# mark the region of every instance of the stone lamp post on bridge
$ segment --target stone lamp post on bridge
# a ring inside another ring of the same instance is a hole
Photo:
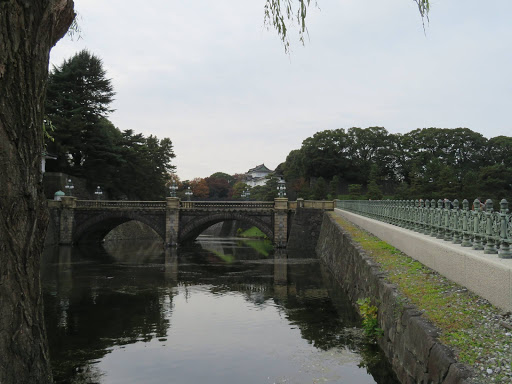
[[[250,192],[248,188],[247,188],[242,192],[241,196],[243,199],[248,201],[250,198]]]
[[[283,180],[279,180],[278,183],[277,188],[279,197],[282,198],[286,197],[286,188],[285,181]]]
[[[169,187],[170,191],[170,197],[176,197],[176,192],[178,188],[178,187],[175,180],[174,179]]]
[[[187,201],[190,201],[191,199],[191,195],[192,197],[193,193],[190,188],[190,185],[185,192],[186,198],[187,196]]]
[[[97,186],[97,187],[94,193],[96,195],[96,199],[99,200],[100,200],[103,193],[102,188],[101,190],[100,186]]]
[[[70,178],[67,180],[67,184],[66,184],[65,188],[68,192],[68,195],[71,196],[72,196],[72,191],[74,188],[74,186],[71,179]]]

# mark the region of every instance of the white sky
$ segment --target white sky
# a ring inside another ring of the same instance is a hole
[[[304,139],[321,130],[353,127],[382,126],[394,133],[426,127],[452,128],[466,127],[490,137],[501,135],[511,136],[512,88],[512,2],[504,0],[431,0],[430,24],[424,32],[416,4],[411,0],[317,0],[320,9],[310,8],[308,15],[309,40],[304,47],[291,35],[292,53],[286,55],[277,33],[263,26],[265,0],[155,0],[144,2],[129,0],[75,0],[83,39],[73,41],[66,37],[52,50],[51,64],[58,65],[84,47],[101,58],[117,93],[110,118],[117,127],[173,140],[177,172],[182,180],[208,176],[215,172],[242,173],[262,162],[272,169],[285,159],[290,150],[299,148]]]

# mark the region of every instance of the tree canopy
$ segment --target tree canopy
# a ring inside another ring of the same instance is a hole
[[[479,195],[494,199],[511,198],[512,190],[509,174],[512,170],[512,138],[503,136],[487,139],[482,135],[467,128],[446,129],[438,128],[415,129],[405,134],[391,134],[381,127],[371,127],[363,129],[355,128],[329,130],[318,132],[303,141],[301,148],[290,152],[283,167],[286,180],[297,195],[307,196],[318,195],[318,190],[323,190],[323,185],[314,187],[318,183],[330,180],[332,190],[347,195],[350,189],[366,190],[371,198],[375,199],[384,194],[390,197],[397,195],[415,198],[461,198],[474,199]],[[495,185],[494,191],[491,185]]]

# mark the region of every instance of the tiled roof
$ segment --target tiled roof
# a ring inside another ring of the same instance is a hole
[[[269,169],[263,164],[261,164],[249,170],[247,173],[256,172],[271,172],[273,171]]]

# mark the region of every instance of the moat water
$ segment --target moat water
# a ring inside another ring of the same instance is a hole
[[[59,247],[45,250],[42,271],[46,320],[54,377],[57,383],[146,383],[221,384],[310,383],[387,384],[398,383],[377,347],[368,343],[362,335],[360,320],[344,293],[337,287],[329,273],[314,255],[275,251],[264,241],[203,238],[190,247],[163,250],[161,243],[112,243],[95,247]]]

